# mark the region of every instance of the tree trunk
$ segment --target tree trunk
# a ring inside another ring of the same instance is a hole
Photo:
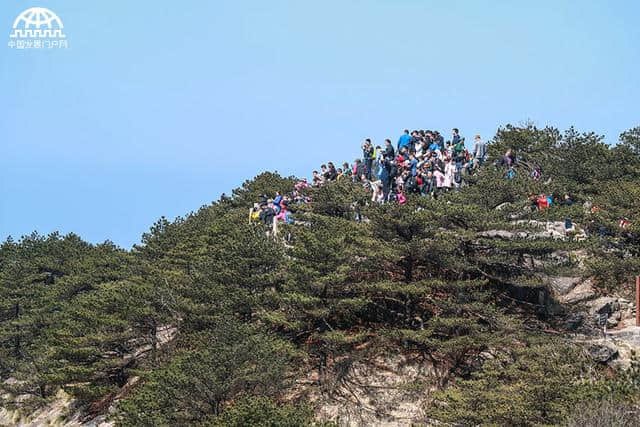
[[[405,281],[406,283],[410,283],[412,281],[413,277],[413,267],[414,261],[412,257],[406,257],[404,261],[404,271]]]

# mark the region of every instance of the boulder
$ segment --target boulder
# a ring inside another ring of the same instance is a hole
[[[548,221],[545,226],[547,231],[552,232],[554,232],[564,237],[566,235],[566,231],[565,224],[563,221]]]
[[[500,211],[513,205],[509,202],[505,202],[495,207],[494,209]]]
[[[550,281],[551,288],[556,295],[566,295],[578,285],[583,279],[579,277],[553,277]]]
[[[603,343],[591,343],[587,348],[590,357],[595,361],[601,363],[606,363],[613,359],[617,357],[618,353],[618,349],[611,344]]]
[[[492,238],[508,239],[512,239],[514,237],[514,233],[504,230],[488,230],[477,234],[481,237]]]
[[[595,297],[596,295],[593,285],[592,279],[588,278],[574,287],[571,291],[566,294],[559,296],[558,301],[562,303],[569,304],[574,304],[586,301],[591,299]]]

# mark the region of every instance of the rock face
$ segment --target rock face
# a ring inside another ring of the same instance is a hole
[[[585,232],[574,224],[571,228],[567,229],[563,221],[549,221],[523,220],[518,220],[513,222],[514,225],[523,225],[538,228],[539,231],[520,231],[490,230],[479,233],[479,236],[487,238],[514,239],[514,238],[529,239],[567,239],[571,237],[577,240],[586,238]],[[501,205],[495,209],[501,208]]]
[[[438,387],[440,375],[431,364],[420,358],[407,355],[394,355],[359,361],[352,364],[337,360],[329,367],[330,373],[325,385],[321,386],[317,383],[319,376],[318,372],[310,372],[306,380],[301,383],[294,392],[293,398],[304,397],[315,404],[318,419],[332,421],[341,426],[385,426],[392,427],[409,426],[424,419],[423,409],[427,404],[431,392]]]
[[[45,406],[27,416],[26,415],[0,408],[0,426],[35,427],[49,425],[71,427],[113,427],[114,423],[106,421],[106,416],[100,416],[89,422],[83,423],[81,414],[76,412],[69,417],[69,411],[73,404],[73,399],[61,389],[54,399]]]
[[[583,279],[580,277],[553,277],[550,281],[550,285],[554,295],[565,295],[572,291]]]
[[[53,400],[43,407],[30,414],[25,414],[0,408],[0,426],[38,427],[45,425],[52,425],[70,427],[113,427],[115,422],[107,421],[108,413],[96,417],[90,420],[86,420],[85,413],[73,409],[76,402],[70,395],[60,390]],[[177,335],[178,329],[171,325],[163,325],[158,328],[156,336],[160,347],[172,341]],[[118,401],[126,390],[137,383],[140,377],[130,377],[127,383],[113,400]],[[136,351],[124,358],[139,358],[148,353],[150,345],[139,347]],[[113,403],[108,406],[108,412],[112,412],[114,408]],[[16,380],[9,378],[7,382]]]
[[[576,331],[585,324],[591,332],[585,337],[575,339],[583,342],[592,359],[600,363],[605,363],[616,369],[628,369],[631,365],[632,359],[640,350],[640,327],[635,326],[635,308],[633,303],[625,299],[614,296],[602,296],[598,297],[592,285],[592,279],[585,279],[567,293],[560,295],[572,286],[575,281],[558,277],[548,281],[549,286],[556,292],[558,301],[572,307],[573,312],[563,321],[566,331]],[[606,333],[601,322],[606,322]]]
[[[560,303],[567,304],[577,304],[594,298],[596,295],[593,285],[593,280],[589,278],[580,282],[567,292],[567,286],[570,281],[566,281],[561,285],[564,293],[557,294],[557,298]],[[575,283],[572,280],[571,283]]]

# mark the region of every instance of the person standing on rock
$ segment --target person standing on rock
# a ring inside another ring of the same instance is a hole
[[[364,163],[365,163],[366,176],[370,181],[372,174],[372,166],[374,158],[374,153],[375,151],[369,138],[367,138],[362,146]]]
[[[482,165],[486,159],[487,153],[487,144],[482,140],[480,135],[475,135],[474,140],[473,157],[474,167],[478,167]]]

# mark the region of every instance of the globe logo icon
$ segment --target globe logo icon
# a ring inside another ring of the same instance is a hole
[[[19,15],[15,20],[13,26],[13,31],[10,37],[13,38],[66,38],[62,31],[63,24],[60,18],[53,12],[46,8],[38,7],[34,7],[26,10]]]

